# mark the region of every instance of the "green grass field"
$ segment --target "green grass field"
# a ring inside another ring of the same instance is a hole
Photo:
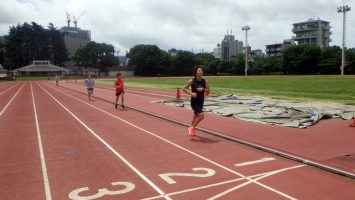
[[[16,80],[23,81],[39,80],[54,80],[54,77],[52,76],[24,76],[20,77],[17,77]]]
[[[346,76],[342,77],[338,76],[257,76],[239,77],[205,77],[208,81],[213,94],[230,94],[253,95],[267,96],[269,97],[285,99],[299,99],[312,101],[337,102],[355,105],[355,76]],[[127,86],[134,86],[155,88],[174,89],[178,87],[183,87],[189,78],[140,78],[126,79],[125,82]],[[97,80],[100,82],[109,84],[113,84],[113,80]]]

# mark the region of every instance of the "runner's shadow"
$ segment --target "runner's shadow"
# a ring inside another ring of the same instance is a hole
[[[210,143],[216,143],[220,142],[220,140],[216,140],[200,136],[196,136],[192,138],[191,137],[190,141],[194,142],[203,143],[207,143],[205,144]]]

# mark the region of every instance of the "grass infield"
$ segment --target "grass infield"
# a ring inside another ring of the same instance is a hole
[[[205,76],[204,78],[208,80],[210,86],[213,94],[230,94],[253,95],[267,96],[269,97],[285,99],[298,99],[310,101],[337,102],[347,104],[355,105],[355,76],[272,76],[253,76],[243,77],[239,76],[229,77],[213,77]],[[125,80],[126,86],[135,86],[152,88],[175,89],[178,87],[182,87],[191,77],[164,77],[160,78],[126,78]],[[113,84],[113,80],[98,80],[98,82],[109,84]]]

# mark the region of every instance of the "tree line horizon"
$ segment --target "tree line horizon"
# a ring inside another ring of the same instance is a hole
[[[193,53],[189,51],[179,51],[176,56],[172,56],[166,51],[153,44],[138,44],[131,48],[126,55],[129,59],[128,66],[134,68],[136,75],[145,76],[180,76],[191,75],[191,71],[194,66],[198,65],[203,67],[205,74],[210,75],[244,75],[245,63],[245,54],[240,54],[227,61],[216,58],[210,53]],[[65,67],[64,63],[69,60],[67,50],[64,43],[64,36],[51,22],[46,29],[37,23],[33,22],[10,27],[8,35],[5,35],[4,42],[0,41],[0,63],[7,69],[16,69],[28,65],[34,60],[50,60],[53,64]],[[314,45],[295,45],[283,50],[281,56],[263,57],[258,57],[248,61],[249,66],[248,75],[289,75],[327,74],[336,75],[340,74],[341,58],[341,48],[338,46],[334,46],[322,48]],[[73,59],[78,67],[91,67],[99,69],[102,73],[107,73],[112,66],[118,65],[118,61],[114,59],[115,50],[113,45],[91,41],[84,47],[77,50],[74,55]],[[345,74],[355,74],[355,48],[346,49],[346,61]]]

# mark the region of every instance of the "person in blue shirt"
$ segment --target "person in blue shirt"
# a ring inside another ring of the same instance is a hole
[[[94,85],[94,81],[91,77],[91,75],[88,75],[88,77],[85,81],[85,85],[87,86],[88,97],[89,101],[91,100],[91,96],[93,93]]]
[[[194,78],[190,79],[185,85],[183,89],[183,91],[187,94],[191,96],[191,106],[194,112],[194,114],[192,120],[191,125],[188,129],[188,132],[190,136],[196,136],[195,129],[196,127],[204,118],[203,108],[204,104],[204,99],[205,93],[210,93],[210,89],[207,80],[206,80],[202,78],[203,74],[203,69],[199,66],[195,66],[193,70],[193,72]]]
[[[55,75],[55,78],[56,86],[60,85],[59,84],[59,79],[60,79],[58,75]]]

